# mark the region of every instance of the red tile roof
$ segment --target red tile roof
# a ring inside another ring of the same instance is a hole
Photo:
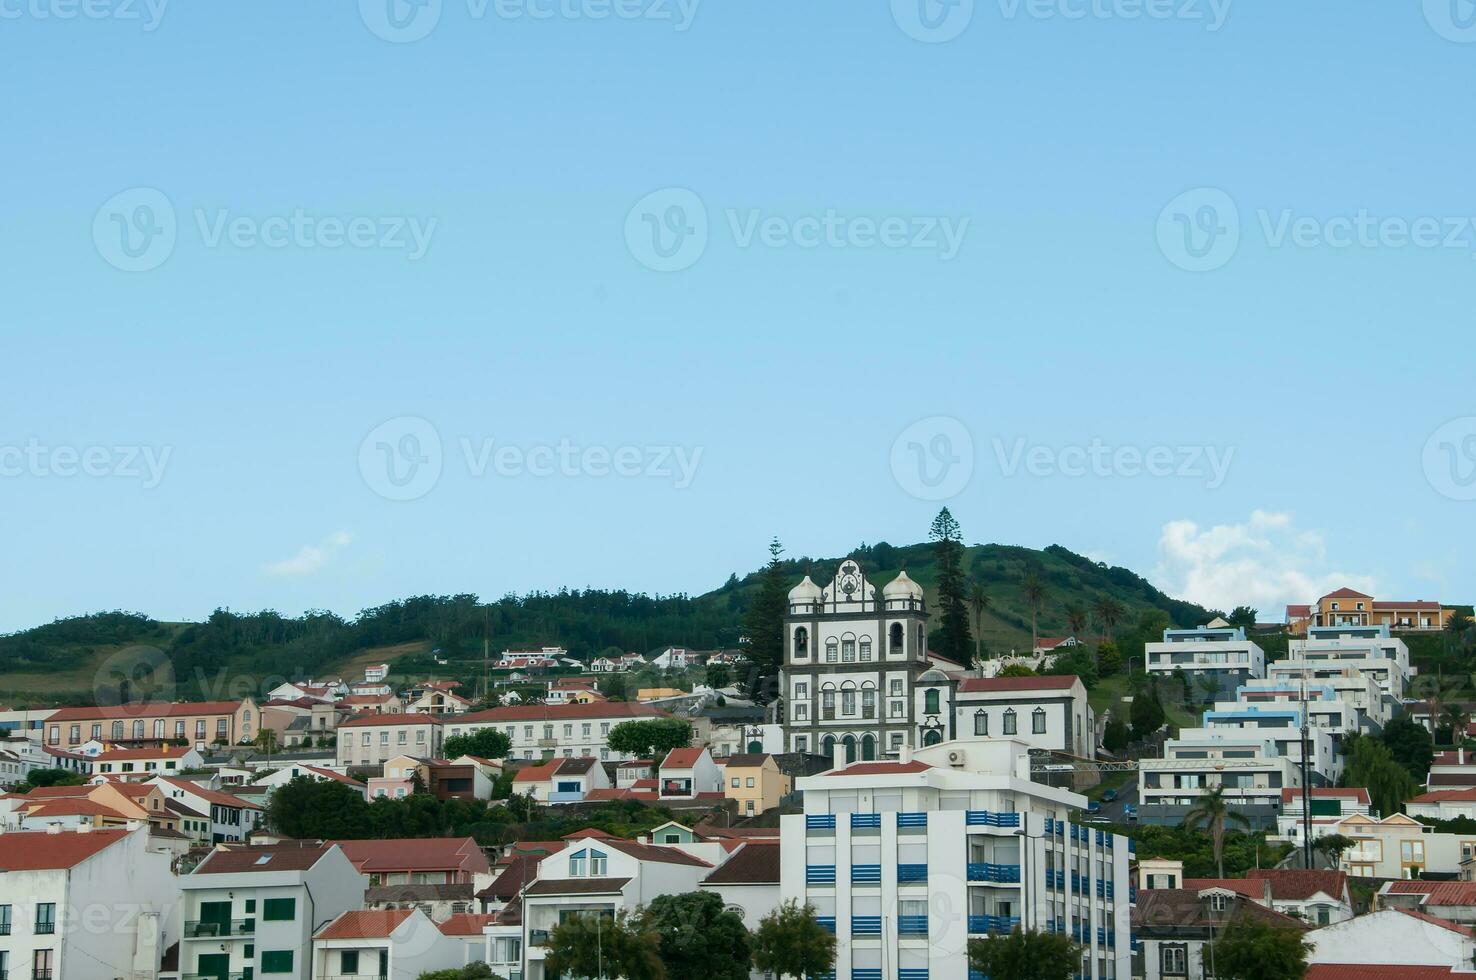
[[[966,678],[960,684],[959,691],[966,693],[1001,693],[1025,691],[1059,691],[1068,690],[1080,680],[1074,675],[1048,675],[1040,676],[981,678]]]
[[[166,716],[184,716],[232,714],[241,706],[242,701],[212,701],[208,702],[162,702],[140,703],[112,706],[76,707],[64,707],[59,709],[47,719],[47,723],[94,720],[99,719],[141,719]]]
[[[1387,894],[1413,894],[1426,896],[1425,906],[1430,907],[1465,906],[1476,906],[1476,882],[1402,880],[1389,882]]]
[[[905,773],[916,773],[928,770],[933,767],[916,759],[907,763],[897,762],[865,762],[853,764],[843,769],[829,772],[825,775],[833,776],[882,775]]]
[[[1347,876],[1343,871],[1327,870],[1279,869],[1251,869],[1246,872],[1247,879],[1254,881],[1263,880],[1271,882],[1272,897],[1278,900],[1301,901],[1309,899],[1320,892],[1331,897],[1341,899],[1347,891]]]
[[[652,845],[621,839],[610,839],[602,842],[606,846],[610,846],[640,860],[645,861],[701,867],[712,867],[711,864],[673,847]]]
[[[439,871],[487,872],[491,870],[485,855],[472,837],[456,838],[424,838],[349,840],[334,841],[361,873]]]
[[[327,940],[338,939],[386,939],[415,911],[410,909],[390,910],[354,910],[345,912],[327,926],[318,932],[314,938]]]
[[[540,782],[552,778],[557,772],[562,760],[556,760],[546,763],[520,768],[514,776],[514,782]]]
[[[69,869],[126,837],[129,831],[120,830],[96,830],[84,833],[73,831],[60,833],[11,831],[0,835],[0,871],[28,871]]]
[[[1311,606],[1307,604],[1289,604],[1286,608],[1287,618],[1302,618],[1310,616],[1311,612]]]
[[[447,936],[483,936],[483,927],[496,921],[496,915],[489,914],[459,913],[452,915],[439,924],[440,931]]]
[[[694,766],[706,750],[701,747],[673,748],[662,761],[661,768],[689,769]]]
[[[566,841],[583,838],[619,839],[612,834],[600,829],[591,827],[578,831],[569,834],[563,835],[562,839]]]
[[[1187,878],[1182,881],[1182,890],[1196,892],[1214,888],[1218,888],[1233,891],[1253,900],[1264,900],[1266,896],[1266,887],[1264,883],[1243,879]]]
[[[1373,597],[1347,587],[1344,587],[1324,595],[1321,599],[1336,598],[1361,598],[1368,599]]]
[[[340,722],[337,728],[400,725],[439,725],[443,722],[438,716],[423,714],[407,714],[386,712],[359,715]]]
[[[1336,964],[1321,963],[1309,965],[1304,980],[1451,980],[1454,974],[1452,968],[1440,966],[1424,966],[1373,964]]]
[[[1451,790],[1439,790],[1425,793],[1408,800],[1407,803],[1471,802],[1476,802],[1476,788],[1467,788]]]
[[[193,874],[301,871],[312,867],[331,850],[329,845],[312,842],[294,842],[272,845],[219,845],[194,869]]]

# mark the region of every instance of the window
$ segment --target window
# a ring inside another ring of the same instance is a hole
[[[581,735],[588,738],[592,733],[592,727],[590,723],[584,723],[581,727]]]
[[[570,856],[569,865],[569,872],[571,877],[584,877],[587,872],[587,864],[588,850],[582,850]]]
[[[565,724],[563,727],[564,731],[563,732],[565,738],[569,738],[573,736],[573,728],[572,724]]]
[[[289,950],[262,951],[260,962],[261,966],[261,973],[265,974],[274,973],[292,973],[294,968],[294,950]]]
[[[174,732],[176,738],[180,739],[184,739],[186,730],[184,720],[176,720]]]
[[[0,935],[9,935],[11,931],[11,904],[0,905]]]
[[[740,777],[734,776],[731,781],[731,788],[739,788],[740,784]]]
[[[802,721],[807,720],[808,709],[808,705],[804,704],[797,704],[794,708],[794,717],[796,721]]]
[[[892,653],[899,653],[903,651],[904,643],[904,633],[902,623],[895,623],[890,627],[889,638],[889,648]]]
[[[69,733],[69,742],[74,743],[80,741],[80,725],[74,724],[70,726]]]
[[[161,740],[165,738],[166,724],[165,719],[155,719],[154,726],[154,733],[153,738]]]
[[[751,788],[755,788],[755,777],[749,776],[751,777],[746,777],[746,787]]]
[[[121,721],[115,721],[110,725],[111,737],[115,740],[121,740],[124,735],[124,723]]]
[[[99,723],[94,723],[91,727],[91,738],[95,740],[100,740],[102,736],[102,725]]]
[[[874,690],[868,688],[862,690],[862,708],[863,718],[870,719],[875,716],[876,706],[875,700],[877,695]]]
[[[808,635],[806,627],[798,627],[794,632],[794,652],[796,657],[808,657]]]
[[[904,695],[903,681],[899,678],[890,679],[889,688],[890,697],[900,697]]]
[[[1181,946],[1164,946],[1161,950],[1161,961],[1162,973],[1168,974],[1187,975],[1187,961],[1186,948]]]
[[[930,714],[936,714],[940,712],[939,701],[939,693],[937,689],[930,689],[925,692],[925,701],[924,712]]]
[[[852,637],[847,637],[842,640],[842,662],[852,663],[856,661],[856,640]]]
[[[841,710],[842,714],[847,716],[854,715],[856,710],[856,692],[853,690],[842,690],[842,706]]]
[[[263,901],[263,921],[291,921],[295,919],[295,898],[268,898]]]
[[[33,952],[33,969],[32,974],[33,980],[53,980],[53,949],[40,949]]]
[[[1209,902],[1211,910],[1215,912],[1224,912],[1228,906],[1228,896],[1221,894],[1211,894]]]
[[[796,699],[803,699],[807,697],[807,684],[803,682],[799,682],[795,684],[794,691],[794,695]]]
[[[55,933],[55,903],[37,903],[35,907],[36,911],[34,933],[38,935],[51,934]]]
[[[340,974],[347,976],[353,976],[358,974],[359,962],[359,952],[356,950],[342,950],[339,957],[340,967]]]
[[[862,637],[859,642],[859,659],[864,662],[868,662],[873,659],[872,650],[872,645],[870,637]]]
[[[207,731],[207,722],[203,719],[197,719],[195,727],[195,736],[196,740],[205,740]],[[121,732],[121,728],[118,730]]]
[[[825,658],[827,662],[836,662],[838,658],[838,650],[836,641],[832,639],[826,641],[826,649]]]
[[[822,692],[822,713],[825,718],[833,718],[835,709],[835,692],[832,690],[826,690]]]
[[[607,855],[603,852],[596,850],[590,850],[590,876],[604,876],[607,871]]]
[[[408,731],[402,728],[397,731],[397,743],[401,745],[407,744],[408,740]]]
[[[1008,735],[1012,735],[1017,733],[1016,712],[1011,708],[1004,711],[1003,722],[1003,734]]]
[[[1032,732],[1035,734],[1044,734],[1046,731],[1046,713],[1043,708],[1037,707],[1032,713]]]
[[[988,736],[988,716],[984,710],[980,709],[974,713],[974,734],[977,736]]]

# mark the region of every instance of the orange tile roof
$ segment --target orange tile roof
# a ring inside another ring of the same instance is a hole
[[[502,707],[456,716],[453,723],[544,721],[579,720],[589,718],[656,718],[671,717],[667,712],[634,702],[605,702],[589,704],[574,703],[558,705],[537,704]]]
[[[843,769],[829,772],[827,776],[883,775],[905,773],[917,773],[926,771],[932,768],[929,764],[916,760],[908,762],[865,762],[853,764]]]
[[[495,922],[496,914],[457,913],[452,915],[439,924],[440,931],[447,936],[482,936],[484,926]]]
[[[966,693],[984,693],[1051,690],[1068,690],[1078,682],[1076,675],[1048,675],[1039,676],[980,678],[967,678],[961,681],[959,691]]]
[[[129,831],[119,830],[96,830],[84,833],[72,832],[53,833],[43,832],[11,831],[0,835],[0,871],[25,871],[69,869],[126,837]]]
[[[421,838],[346,840],[334,841],[360,872],[427,871],[451,871],[488,872],[490,866],[479,846],[472,837],[456,838]]]
[[[325,940],[344,939],[386,939],[415,911],[410,909],[390,910],[353,910],[345,912],[313,937]]]
[[[162,702],[129,704],[116,706],[66,707],[59,709],[48,719],[46,723],[94,720],[99,719],[142,719],[167,716],[192,716],[199,715],[232,714],[241,706],[242,701],[212,701],[208,702]]]
[[[661,765],[662,769],[669,768],[686,769],[694,766],[706,750],[701,747],[673,748],[664,759]]]

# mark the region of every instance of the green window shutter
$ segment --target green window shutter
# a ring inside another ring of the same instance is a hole
[[[261,958],[261,970],[262,974],[279,973],[289,973],[293,971],[294,950],[276,950],[274,951],[263,951]]]
[[[262,918],[266,921],[290,921],[295,919],[295,898],[270,898],[263,901],[263,913]]]
[[[256,899],[245,899],[245,911],[248,913],[252,913],[256,911]]]

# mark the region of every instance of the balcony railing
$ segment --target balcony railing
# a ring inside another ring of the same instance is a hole
[[[898,934],[904,936],[926,936],[928,932],[928,917],[924,915],[907,915],[898,917]]]
[[[1020,917],[996,915],[969,915],[968,920],[968,930],[970,934],[990,934],[1007,935],[1016,927],[1020,925]]]
[[[194,973],[181,974],[181,980],[246,980],[246,973],[241,973],[218,974],[214,973],[206,974]]]
[[[896,817],[896,826],[900,829],[911,829],[926,828],[928,824],[928,814],[924,812],[897,812]]]
[[[184,939],[221,938],[236,936],[249,936],[254,934],[255,919],[246,919],[222,921],[210,920],[196,920],[186,921],[184,925]]]
[[[966,812],[966,826],[1014,827],[1020,827],[1020,814],[1016,812],[1002,813],[978,810],[971,810]]]
[[[11,923],[7,921],[7,922],[0,923],[0,936],[7,936],[11,934]]]
[[[851,884],[856,885],[879,885],[881,878],[881,865],[853,865],[851,872]]]
[[[928,864],[898,864],[898,883],[903,884],[925,884],[928,879]]]
[[[882,980],[882,970],[879,968],[853,968],[851,972],[852,980]]]
[[[850,816],[850,825],[852,829],[880,829],[881,823],[881,815],[878,813],[852,813]]]
[[[31,974],[32,980],[54,980],[54,974],[52,969],[33,969]]]
[[[927,968],[905,968],[898,970],[898,976],[899,980],[928,980],[928,974],[929,972]]]
[[[970,882],[983,883],[1012,884],[1020,882],[1020,864],[969,863],[967,867],[967,877]]]
[[[829,866],[809,865],[806,868],[806,882],[811,885],[828,884],[835,884],[836,878],[836,868],[833,864]]]
[[[816,922],[832,934],[836,933],[836,917],[832,916],[816,916]]]
[[[806,830],[834,830],[836,823],[835,814],[806,814]]]
[[[881,936],[881,916],[852,916],[852,936]]]
[[[55,930],[55,921],[39,921],[34,924],[33,933],[39,935],[48,934],[54,934]]]

